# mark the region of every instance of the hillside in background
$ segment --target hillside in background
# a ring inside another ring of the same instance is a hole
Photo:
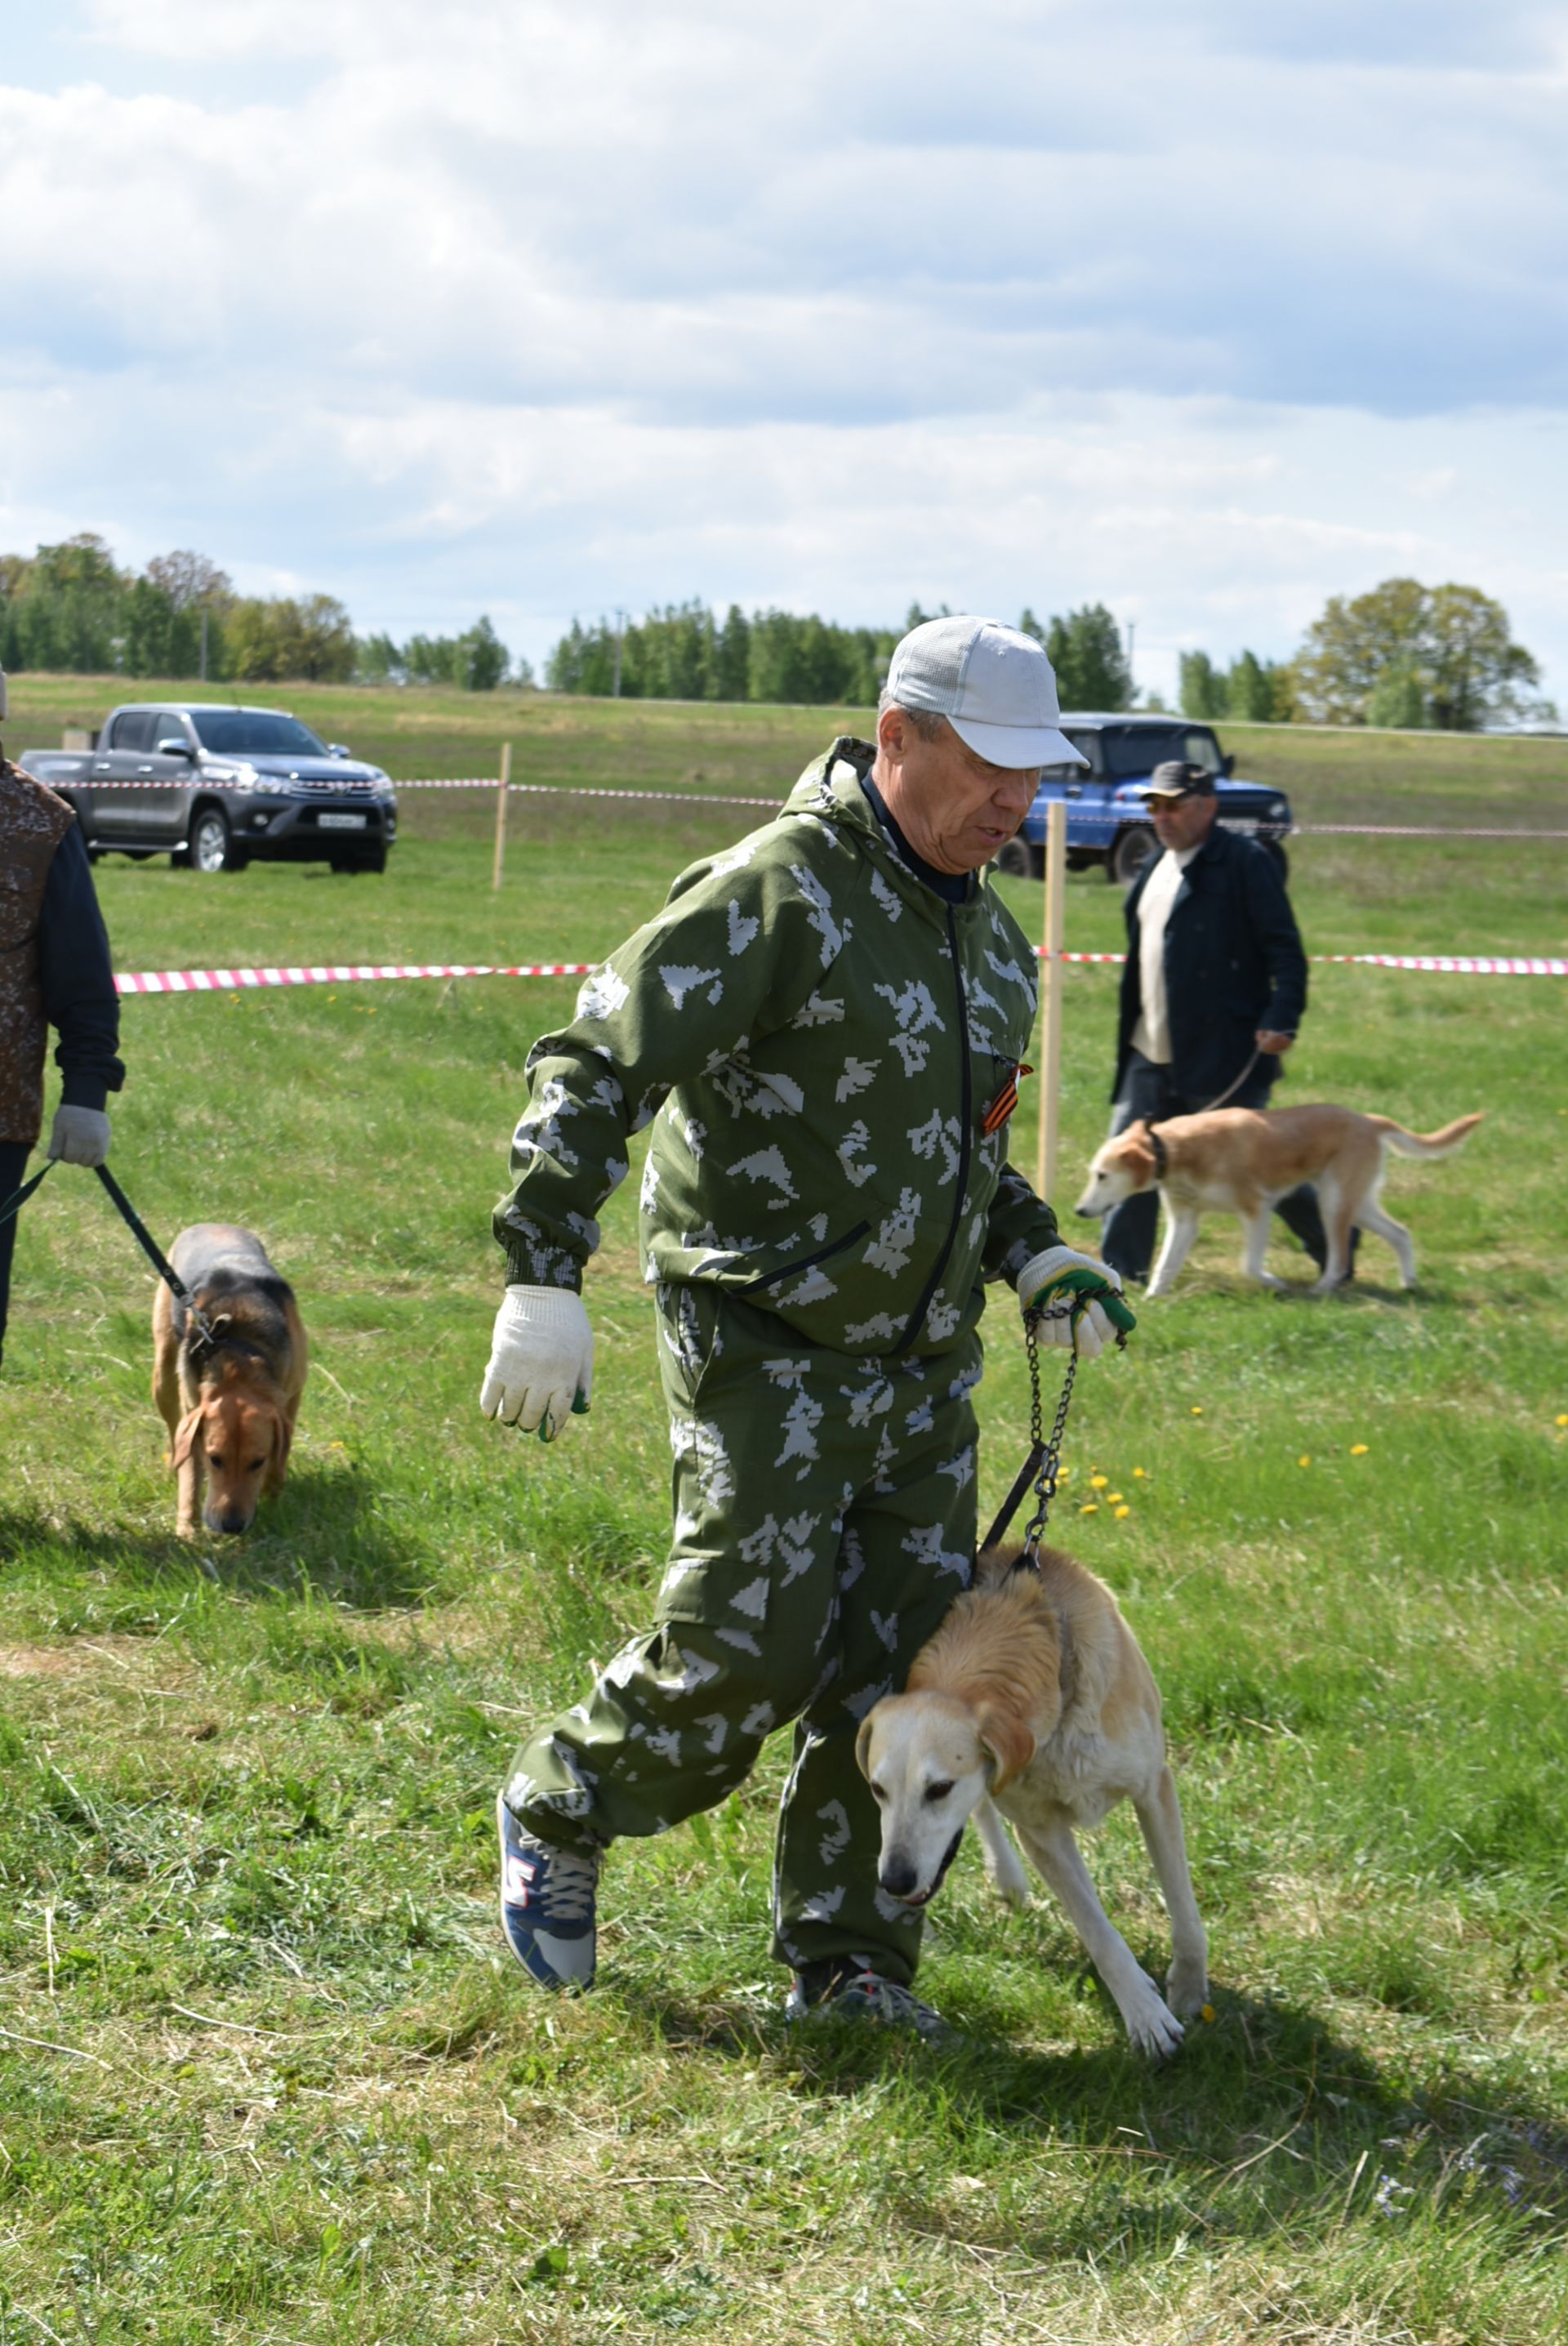
[[[514,780],[574,785],[767,795],[785,790],[806,762],[840,733],[866,734],[872,721],[870,709],[807,709],[744,704],[616,701],[504,688],[485,695],[436,688],[293,685],[249,688],[244,699],[290,709],[321,733],[382,764],[395,780],[495,774],[502,740],[514,741]],[[1242,774],[1287,789],[1298,821],[1502,824],[1523,827],[1568,824],[1568,738],[1403,733],[1221,722],[1217,729]],[[65,727],[97,727],[120,699],[225,697],[219,690],[151,680],[26,673],[12,678],[6,751],[57,744]]]

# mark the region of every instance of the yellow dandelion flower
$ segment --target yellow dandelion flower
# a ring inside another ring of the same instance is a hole
[[[1568,1413],[1558,1413],[1555,1422],[1556,1426],[1560,1428],[1568,1428]]]
[[[1191,1409],[1191,1413],[1195,1415],[1200,1415],[1204,1413],[1203,1408],[1199,1405],[1193,1405]]]
[[[1137,1467],[1133,1470],[1134,1479],[1146,1479],[1145,1471],[1141,1467]]]
[[[1105,1474],[1092,1474],[1089,1479],[1091,1487],[1096,1490],[1105,1490],[1108,1485],[1109,1478]]]
[[[1349,1454],[1354,1457],[1368,1455],[1369,1445],[1364,1443],[1350,1444]]]
[[[1081,1504],[1079,1508],[1080,1515],[1089,1515],[1098,1512],[1097,1503],[1091,1502]]]
[[[1107,1504],[1116,1505],[1122,1502],[1123,1494],[1116,1492],[1108,1492],[1107,1496]]]
[[[1312,1461],[1310,1454],[1304,1454],[1298,1457],[1298,1467],[1305,1468],[1311,1466]]]
[[[1206,2003],[1201,2008],[1200,2016],[1204,2023],[1211,2025],[1216,2022],[1217,2016],[1216,2009],[1211,2004]]]
[[[1124,1503],[1116,1505],[1114,1510],[1115,1518],[1119,1521],[1130,1515],[1131,1510],[1129,1505]]]

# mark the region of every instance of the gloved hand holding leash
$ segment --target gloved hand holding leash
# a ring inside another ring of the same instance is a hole
[[[1095,1359],[1107,1344],[1123,1339],[1135,1329],[1135,1318],[1123,1299],[1121,1279],[1114,1270],[1095,1260],[1059,1244],[1033,1258],[1018,1276],[1016,1289],[1025,1316],[1047,1314],[1052,1305],[1071,1304],[1070,1311],[1040,1318],[1036,1341],[1046,1345],[1072,1349],[1078,1358]]]

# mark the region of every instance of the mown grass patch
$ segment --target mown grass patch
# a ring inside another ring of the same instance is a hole
[[[1115,1586],[1163,1683],[1214,1960],[1216,2016],[1165,2071],[1141,2066],[1057,1912],[1000,1912],[966,1850],[932,1919],[925,1984],[966,2040],[949,2049],[785,2030],[766,1945],[770,1837],[782,1753],[711,1817],[615,1856],[606,1881],[601,1989],[579,2005],[545,2002],[501,1964],[494,1922],[491,1802],[513,1740],[643,1617],[665,1547],[667,1462],[626,1185],[589,1288],[600,1347],[594,1415],[551,1453],[484,1425],[474,1405],[500,1267],[487,1232],[529,1040],[570,1008],[571,985],[497,982],[130,1002],[114,1162],[156,1231],[230,1214],[259,1228],[301,1293],[315,1359],[290,1484],[243,1543],[180,1545],[148,1386],[151,1284],[95,1182],[58,1170],[26,1213],[0,1405],[0,2336],[187,2341],[729,2338],[878,2346],[898,2340],[1535,2341],[1564,2327],[1568,1939],[1560,1867],[1568,1809],[1562,1508],[1568,1458],[1560,985],[1327,970],[1319,978],[1292,1086],[1433,1125],[1474,1106],[1490,1117],[1463,1158],[1391,1172],[1390,1204],[1415,1232],[1421,1283],[1405,1297],[1374,1241],[1352,1292],[1326,1301],[1242,1292],[1234,1229],[1209,1227],[1176,1295],[1146,1311],[1132,1351],[1080,1381],[1058,1535]],[[500,899],[460,821],[405,841],[383,885],[260,870],[225,882],[110,862],[98,875],[121,965],[320,958],[592,958],[654,905],[680,860],[747,820],[648,815],[614,827],[526,813]],[[1304,842],[1296,892],[1312,945],[1528,944],[1552,929],[1555,867],[1390,860],[1358,894]],[[1064,1198],[1104,1127],[1114,973],[1079,970],[1068,993]],[[1166,1926],[1135,1831],[1115,1818],[1094,1852],[1108,1905],[1144,1960],[1163,1968]],[[1027,1383],[1004,1311],[992,1331],[983,1501],[999,1499],[1026,1438]],[[1115,943],[1115,892],[1074,882],[1069,943]]]

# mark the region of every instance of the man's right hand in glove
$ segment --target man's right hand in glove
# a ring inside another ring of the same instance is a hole
[[[594,1347],[592,1330],[580,1296],[567,1290],[509,1284],[495,1321],[492,1352],[480,1395],[482,1413],[551,1442],[564,1428],[571,1413],[585,1413],[590,1404]]]

